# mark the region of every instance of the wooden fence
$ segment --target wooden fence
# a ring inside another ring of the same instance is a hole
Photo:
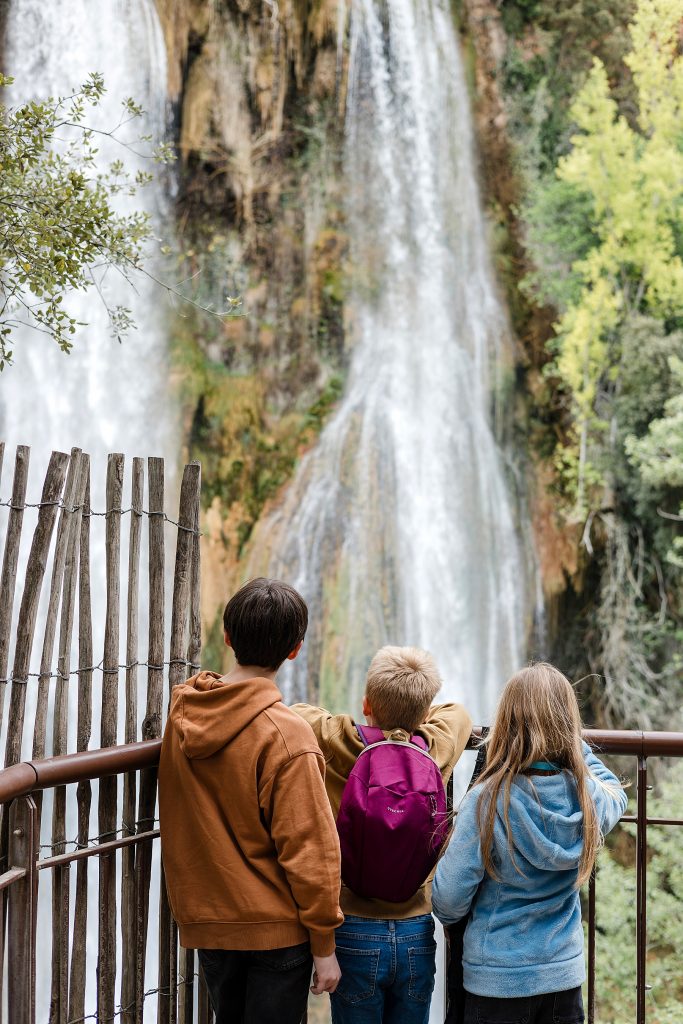
[[[9,508],[0,581],[0,728],[5,724],[5,767],[17,763],[30,742],[32,759],[101,747],[160,737],[171,688],[198,668],[201,645],[199,511],[201,479],[198,462],[184,466],[176,516],[167,515],[163,458],[147,458],[147,499],[145,503],[145,459],[132,459],[128,504],[124,499],[124,455],[108,455],[104,508],[91,508],[91,469],[89,456],[79,449],[51,454],[39,501],[27,502],[30,449],[22,445],[16,449],[11,495],[3,500],[2,475],[5,447],[0,443],[0,505]],[[67,786],[56,787],[52,800],[50,823],[39,792],[36,796],[35,840],[49,849],[52,871],[51,941],[42,933],[37,955],[51,959],[38,970],[38,986],[49,986],[49,1024],[72,1024],[89,1019],[141,1022],[145,1017],[145,969],[149,921],[158,915],[149,905],[152,879],[152,840],[136,842],[134,837],[154,833],[156,802],[156,768],[125,774],[121,793],[115,776],[99,781],[96,826],[91,827],[93,792],[89,781],[81,781],[67,803]],[[161,876],[159,884],[159,981],[154,987],[160,1024],[193,1020],[195,953],[182,950],[179,963],[177,933]],[[88,899],[89,849],[115,843],[114,853],[100,857],[97,921]],[[0,849],[5,872],[10,850],[27,834],[21,825],[10,830],[9,814],[3,814]],[[168,643],[166,638],[167,526],[176,532]],[[93,645],[93,597],[105,596],[102,654]],[[86,1001],[86,984],[95,966],[87,935],[97,934],[96,1015]],[[22,537],[30,511],[37,514],[20,581]],[[102,524],[104,563],[90,555],[94,532]],[[140,671],[146,671],[144,718],[139,723],[138,682]],[[147,613],[146,657],[141,657],[141,594]],[[122,519],[129,518],[127,562],[122,575]],[[147,528],[147,566],[141,566],[143,529]],[[36,701],[33,721],[27,720],[27,693]],[[92,727],[99,692],[99,734]],[[71,892],[71,863],[75,861],[75,893]],[[70,841],[67,825],[73,821],[76,837]],[[114,854],[120,851],[120,884]],[[203,996],[202,1020],[210,1019]],[[9,707],[5,721],[6,690],[9,684]]]

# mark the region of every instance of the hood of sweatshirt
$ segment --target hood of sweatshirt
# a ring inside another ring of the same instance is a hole
[[[181,749],[188,759],[201,759],[209,757],[227,745],[251,722],[266,709],[283,700],[278,688],[272,680],[260,677],[229,683],[222,682],[219,674],[209,671],[202,671],[174,689],[169,716],[173,726],[179,735]]]
[[[512,786],[509,816],[514,825],[512,832],[514,848],[535,867],[542,870],[567,870],[578,868],[583,846],[582,829],[583,818],[574,783],[566,771],[556,775],[517,776]],[[499,799],[498,812],[499,825],[504,826],[502,795]]]

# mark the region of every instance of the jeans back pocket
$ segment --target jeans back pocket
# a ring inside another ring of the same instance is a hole
[[[412,947],[408,949],[408,958],[410,975],[409,988],[409,997],[419,1002],[428,1003],[431,998],[434,986],[436,967],[435,959],[436,945],[433,943],[427,946],[419,947]]]
[[[370,998],[374,995],[379,964],[380,954],[380,948],[365,949],[341,946],[337,944],[336,953],[341,972],[341,979],[335,993],[344,1001],[353,1005]]]

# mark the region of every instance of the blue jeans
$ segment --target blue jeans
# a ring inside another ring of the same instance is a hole
[[[430,914],[401,920],[381,920],[350,916],[336,931],[336,953],[341,970],[341,980],[335,993],[331,995],[332,1024],[427,1024],[435,974],[435,959],[434,920]]]

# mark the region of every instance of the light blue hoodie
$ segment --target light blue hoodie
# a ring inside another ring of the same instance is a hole
[[[492,997],[523,997],[575,988],[585,980],[585,970],[579,893],[575,887],[582,848],[582,818],[573,777],[565,771],[555,775],[516,776],[512,786],[509,814],[517,873],[509,855],[500,794],[494,830],[494,856],[500,880],[496,882],[484,870],[477,819],[477,805],[482,786],[475,786],[463,799],[449,845],[438,865],[433,886],[433,911],[445,926],[458,921],[473,909],[464,935],[464,988],[473,994]],[[594,778],[588,781],[603,835],[616,825],[626,806],[627,798],[617,779],[584,744],[585,760]],[[610,784],[615,790],[605,789],[599,781]]]

